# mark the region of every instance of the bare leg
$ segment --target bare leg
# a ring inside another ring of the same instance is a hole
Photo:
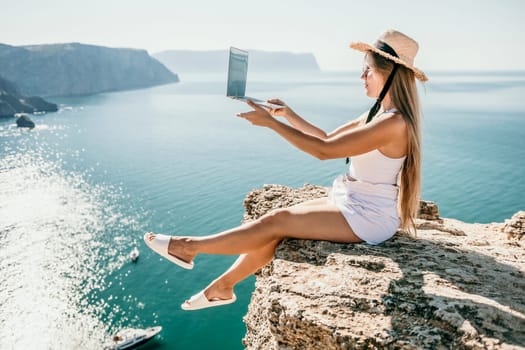
[[[257,271],[270,262],[273,258],[275,250],[280,241],[275,241],[255,251],[245,254],[240,255],[238,259],[234,262],[230,268],[219,277],[208,285],[205,289],[205,294],[208,300],[227,299],[232,299],[233,291],[235,285]]]
[[[336,242],[349,243],[361,242],[360,238],[356,236],[337,207],[324,200],[318,200],[284,209],[278,209],[256,220],[218,234],[201,237],[172,237],[169,247],[169,253],[186,261],[191,261],[198,253],[217,254],[244,254],[261,248],[273,241],[279,241],[286,238],[325,240]],[[154,239],[155,235],[150,233],[149,239]]]
[[[284,209],[278,209],[252,222],[244,224],[238,227],[218,234],[202,237],[193,237],[179,245],[195,255],[199,253],[216,254],[243,254],[257,249],[264,246],[273,241],[288,238],[325,240],[336,242],[343,242],[348,243],[362,241],[354,233],[339,210],[335,205],[324,203],[325,204],[300,205]]]
[[[275,250],[280,241],[281,240],[276,240],[258,249],[245,254],[240,255],[238,259],[234,262],[230,268],[219,277],[208,285],[208,286],[205,290],[205,294],[208,300],[223,299],[228,299],[232,298],[234,286],[238,283],[257,271],[270,262],[273,258]],[[319,198],[295,205],[297,206],[306,206],[317,205],[326,203],[326,198]]]
[[[339,242],[361,242],[360,238],[356,236],[336,206],[327,203],[326,199],[320,199],[284,209],[278,209],[254,221],[215,235],[200,237],[172,237],[169,247],[169,253],[190,262],[199,253],[222,254],[244,254],[232,266],[228,271],[212,283],[207,289],[206,297],[230,299],[233,286],[271,260],[276,246],[283,238],[315,239]],[[150,233],[149,239],[154,239],[155,235]]]

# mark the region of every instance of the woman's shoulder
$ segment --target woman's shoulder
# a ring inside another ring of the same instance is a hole
[[[389,132],[398,133],[405,133],[407,125],[404,117],[399,111],[395,110],[396,111],[390,111],[383,113],[380,117],[376,119],[376,125],[382,129],[387,128]]]
[[[367,116],[366,112],[358,118],[355,121],[360,128],[368,129],[372,132],[395,134],[394,136],[400,133],[404,133],[406,130],[406,122],[404,117],[399,111],[395,110],[382,113],[373,118],[371,122],[366,123]]]
[[[401,113],[397,111],[394,111],[389,113],[385,113],[384,117],[379,123],[380,132],[385,138],[385,144],[379,149],[383,154],[391,158],[399,158],[405,156],[407,153],[407,124],[405,119]]]

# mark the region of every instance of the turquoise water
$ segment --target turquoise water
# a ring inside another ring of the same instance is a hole
[[[214,233],[239,224],[243,214],[243,199],[249,191],[270,182],[296,187],[311,183],[328,186],[335,176],[345,171],[344,160],[318,161],[298,151],[267,129],[258,128],[235,116],[236,112],[247,110],[242,103],[225,99],[224,75],[181,76],[181,83],[140,90],[71,98],[54,98],[63,107],[59,113],[32,117],[39,127],[31,131],[18,130],[11,119],[0,121],[0,349],[42,348],[99,348],[106,335],[123,327],[163,326],[163,332],[145,349],[241,349],[245,327],[242,321],[255,281],[251,277],[237,286],[238,302],[230,306],[196,312],[183,312],[178,306],[222,272],[236,257],[199,255],[194,271],[181,270],[149,251],[141,241],[144,231],[198,235]],[[525,190],[525,116],[521,104],[525,88],[525,72],[489,73],[442,73],[429,74],[431,81],[420,88],[424,114],[423,198],[436,201],[442,215],[470,222],[502,221],[525,207],[523,197]],[[367,99],[357,73],[324,73],[304,76],[254,76],[249,78],[248,93],[259,98],[280,97],[307,119],[329,131],[369,108],[373,101]],[[126,257],[135,245],[142,254],[135,265]]]

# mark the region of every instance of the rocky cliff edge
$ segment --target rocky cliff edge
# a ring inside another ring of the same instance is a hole
[[[248,349],[525,349],[525,212],[519,212],[504,223],[480,224],[468,224],[456,220],[440,218],[436,205],[431,202],[422,202],[422,213],[417,223],[417,238],[413,238],[402,232],[378,247],[365,244],[338,244],[322,241],[285,240],[277,249],[274,261],[262,269],[256,276],[256,285],[245,320],[247,332],[243,342]],[[286,207],[309,199],[326,196],[327,188],[309,185],[296,189],[275,185],[265,185],[263,189],[252,191],[245,199],[245,221],[253,220],[273,208]]]

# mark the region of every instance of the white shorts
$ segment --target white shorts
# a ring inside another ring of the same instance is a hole
[[[345,174],[336,178],[329,193],[328,202],[337,206],[340,210],[354,233],[361,239],[367,243],[374,245],[379,244],[392,237],[396,232],[400,225],[400,221],[397,210],[398,187],[394,185],[378,184],[373,184],[352,179]]]

